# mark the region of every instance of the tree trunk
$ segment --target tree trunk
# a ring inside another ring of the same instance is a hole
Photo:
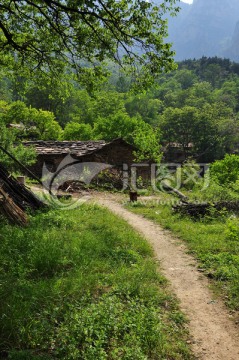
[[[211,215],[213,209],[217,211],[218,212],[225,210],[238,212],[239,210],[239,201],[221,201],[214,203],[214,204],[206,202],[202,203],[184,203],[177,205],[173,207],[173,210],[182,214],[192,216],[190,217],[198,218],[203,217],[207,215]]]

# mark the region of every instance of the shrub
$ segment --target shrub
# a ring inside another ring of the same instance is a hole
[[[231,219],[228,219],[226,226],[225,234],[227,239],[230,240],[235,241],[239,240],[239,222],[237,218],[233,219],[234,218],[229,218]]]
[[[182,167],[181,177],[182,185],[184,188],[188,190],[192,190],[200,181],[199,173],[200,171],[200,167],[196,162],[195,160],[189,158],[187,161],[185,161]]]
[[[219,160],[214,162],[210,167],[210,172],[211,178],[219,184],[222,185],[229,185],[229,186],[237,181],[239,177],[238,178],[239,172],[239,156],[237,155],[232,154],[232,155],[227,154],[224,158],[223,160]]]

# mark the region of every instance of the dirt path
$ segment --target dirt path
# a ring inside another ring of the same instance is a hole
[[[142,234],[151,244],[154,250],[155,254],[161,265],[162,272],[171,283],[172,289],[180,301],[182,309],[189,319],[189,328],[192,338],[192,348],[197,358],[203,360],[239,360],[239,329],[230,319],[230,315],[221,301],[215,300],[212,293],[208,287],[209,283],[205,276],[198,272],[195,259],[186,253],[187,249],[182,243],[170,233],[162,229],[161,227],[139,215],[134,214],[127,210],[119,203],[103,195],[97,195],[97,203],[108,208],[114,213],[123,218],[136,230]]]

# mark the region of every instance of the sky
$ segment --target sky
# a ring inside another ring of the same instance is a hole
[[[193,0],[180,0],[186,3],[191,4],[193,3]]]

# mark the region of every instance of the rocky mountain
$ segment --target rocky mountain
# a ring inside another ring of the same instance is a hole
[[[176,52],[176,60],[183,60],[187,58],[199,58],[203,56],[211,57],[212,56],[226,57],[239,62],[239,0],[194,0],[191,5],[178,1],[181,10],[177,17],[169,18],[169,39],[173,44],[173,48]]]

